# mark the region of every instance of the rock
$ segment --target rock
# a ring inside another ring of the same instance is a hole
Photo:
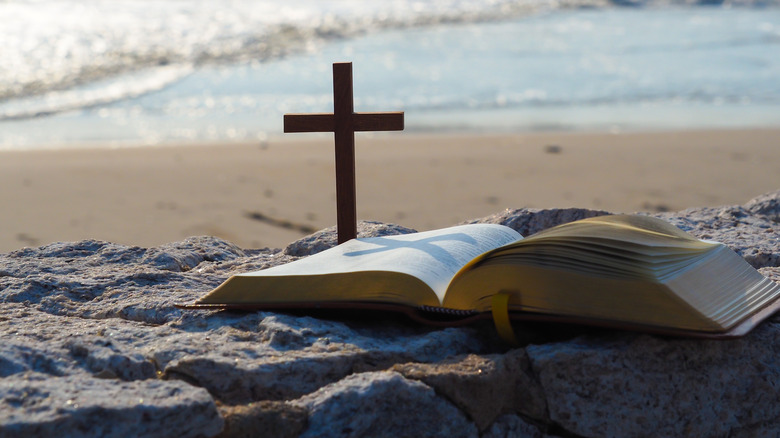
[[[382,369],[403,361],[438,361],[455,352],[479,351],[482,342],[473,330],[448,329],[432,331],[418,328],[390,327],[383,331],[340,322],[282,315],[254,314],[243,318],[225,317],[221,315],[211,318],[203,335],[193,340],[193,330],[188,326],[182,327],[180,333],[173,333],[166,339],[150,344],[147,350],[166,378],[180,378],[208,389],[218,400],[230,403],[244,403],[259,400],[288,400],[312,392],[321,387],[339,380],[357,371]]]
[[[550,421],[577,436],[776,436],[780,431],[780,394],[777,390],[777,383],[780,379],[780,334],[777,323],[770,322],[759,327],[743,339],[732,341],[713,341],[669,339],[633,334],[618,334],[596,337],[584,337],[560,344],[534,345],[525,348],[547,399]]]
[[[476,223],[492,223],[504,225],[512,228],[524,236],[529,236],[545,229],[562,224],[586,218],[610,214],[609,212],[598,210],[592,210],[575,208],[561,209],[545,209],[524,208],[520,209],[508,209],[503,212],[482,218],[464,222],[465,224]]]
[[[507,437],[524,438],[541,438],[551,436],[543,433],[536,427],[517,415],[508,414],[498,418],[491,426],[489,430],[482,434],[482,438],[503,438]]]
[[[275,401],[260,401],[245,405],[231,406],[221,406],[220,411],[225,420],[225,426],[223,430],[217,437],[222,438],[251,438],[260,435],[278,438],[291,438],[299,436],[305,429],[307,424],[307,414],[306,410],[288,403]]]
[[[653,215],[661,218],[702,239],[714,240],[726,244],[756,268],[771,267],[776,267],[780,265],[780,255],[777,248],[780,243],[780,228],[777,221],[770,215],[753,214],[743,206],[728,206],[716,208],[700,208],[690,209],[677,213],[661,213]],[[750,202],[751,208],[761,212],[767,206],[767,211],[771,211],[772,201],[764,196]]]
[[[317,253],[336,246],[338,242],[336,226],[332,226],[298,240],[289,245],[283,252],[288,255],[299,257],[316,254]],[[389,224],[373,221],[358,221],[357,234],[359,238],[363,238],[403,234],[414,233],[416,230],[393,224]]]
[[[309,413],[309,428],[300,436],[305,437],[332,436],[357,437],[370,436],[403,437],[421,436],[430,437],[478,437],[476,428],[460,411],[445,400],[437,396],[431,388],[419,382],[405,379],[399,373],[383,371],[379,372],[354,374],[290,403],[305,408]]]
[[[465,412],[481,431],[486,429],[502,414],[510,412],[521,413],[529,418],[541,420],[545,418],[547,407],[543,391],[532,372],[525,350],[517,349],[502,355],[470,355],[463,358],[455,358],[435,363],[417,363],[397,365],[392,368],[407,377],[419,380],[432,387]],[[505,391],[511,387],[514,391]]]
[[[745,209],[753,215],[761,216],[765,217],[773,222],[778,222],[780,219],[780,191],[773,192],[767,193],[750,200],[745,206]]]
[[[744,338],[731,341],[708,341],[666,338],[635,333],[527,323],[515,327],[525,346],[509,350],[499,341],[490,323],[450,328],[425,327],[399,316],[361,312],[349,315],[307,312],[291,313],[179,310],[174,304],[195,301],[233,274],[282,264],[335,245],[335,229],[321,231],[281,249],[246,250],[214,237],[197,237],[153,248],[140,248],[92,240],[51,244],[0,255],[0,436],[250,436],[259,432],[275,436],[439,435],[470,436],[771,436],[780,434],[780,402],[775,382],[780,381],[780,318],[774,317]],[[654,213],[699,237],[725,242],[768,277],[780,281],[780,241],[775,231],[780,212],[779,192],[760,196],[744,205]],[[503,223],[527,235],[564,222],[607,213],[578,209],[510,210],[470,222]],[[398,225],[362,222],[361,237],[414,232]]]
[[[131,382],[122,382],[76,375],[59,377],[35,373],[19,373],[0,379],[0,437],[57,436],[110,437],[142,436],[147,437],[194,437],[216,435],[223,427],[223,420],[219,414],[213,400],[205,390],[197,388],[180,381],[165,381],[150,379]]]

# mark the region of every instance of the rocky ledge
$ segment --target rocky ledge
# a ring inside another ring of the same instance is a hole
[[[780,434],[780,318],[770,319],[744,338],[728,341],[703,341],[588,328],[529,325],[517,327],[526,344],[512,350],[500,342],[490,324],[458,328],[430,328],[390,315],[353,315],[337,319],[327,315],[179,310],[173,304],[195,300],[233,274],[289,262],[335,244],[335,233],[331,228],[294,243],[285,249],[246,250],[214,237],[199,237],[148,249],[95,241],[52,244],[0,254],[0,436],[180,437],[241,436],[518,436],[522,437],[681,436],[775,436]],[[728,244],[765,275],[780,281],[780,225],[780,194],[763,195],[742,206],[695,209],[657,215],[696,235]],[[508,225],[527,235],[557,224],[606,212],[577,209],[542,210],[518,209],[477,220]],[[412,232],[396,225],[365,222],[359,227],[362,236]]]

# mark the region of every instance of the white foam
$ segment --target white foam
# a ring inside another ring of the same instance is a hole
[[[125,79],[115,77],[111,80],[101,81],[70,89],[50,92],[46,94],[11,100],[4,104],[0,102],[0,120],[8,120],[32,118],[50,115],[61,112],[98,106],[127,99],[131,99],[153,91],[157,91],[191,73],[193,69],[190,64],[149,68],[137,73],[127,74]]]
[[[206,0],[154,1],[138,0],[26,0],[0,3],[0,47],[4,48],[0,62],[0,99],[31,95],[54,89],[61,89],[126,72],[164,64],[198,64],[214,61],[231,61],[242,58],[265,59],[286,54],[319,39],[332,39],[385,27],[405,26],[451,20],[469,20],[511,9],[518,1],[500,0],[399,0],[392,2],[369,2],[360,0],[322,1],[270,1],[230,0],[217,2]]]

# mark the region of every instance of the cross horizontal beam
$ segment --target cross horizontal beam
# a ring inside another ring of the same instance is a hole
[[[380,112],[376,113],[352,113],[352,124],[355,132],[382,131],[402,131],[404,128],[404,112]],[[284,133],[290,133],[321,132],[335,132],[335,115],[331,113],[313,114],[284,114]]]

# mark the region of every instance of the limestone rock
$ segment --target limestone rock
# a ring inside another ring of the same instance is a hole
[[[780,221],[780,191],[776,191],[761,195],[751,200],[745,205],[745,209],[753,215],[765,217],[774,222]]]
[[[225,426],[223,430],[217,437],[222,438],[252,438],[260,435],[278,438],[291,438],[299,436],[307,426],[307,415],[306,410],[288,403],[275,401],[260,401],[245,405],[231,406],[221,406],[220,412],[225,420]]]
[[[284,253],[288,255],[298,257],[312,255],[338,245],[336,226],[332,226],[305,237],[294,242],[284,249]],[[373,221],[358,221],[357,234],[359,238],[363,238],[392,235],[405,234],[416,232],[415,230],[395,224],[389,224]]]
[[[540,431],[538,427],[528,422],[521,417],[515,415],[509,414],[498,418],[485,433],[480,436],[483,438],[503,438],[507,437],[522,438],[542,438],[550,436]]]
[[[719,342],[666,338],[627,332],[527,323],[515,327],[526,346],[510,350],[498,341],[491,323],[451,328],[426,327],[398,316],[362,312],[346,316],[309,312],[289,313],[180,310],[173,304],[195,301],[233,274],[275,266],[335,245],[335,230],[326,230],[291,244],[287,249],[246,250],[214,237],[196,237],[154,248],[140,248],[90,240],[25,248],[0,256],[0,436],[250,436],[259,430],[277,436],[331,434],[335,436],[380,435],[529,436],[772,436],[780,434],[780,403],[776,383],[780,378],[780,317],[774,317],[743,339]],[[690,209],[678,213],[654,213],[699,237],[723,241],[770,278],[780,281],[780,240],[775,232],[780,214],[779,192],[762,195],[742,206]],[[554,225],[607,212],[581,209],[534,210],[520,208],[471,222],[504,223],[528,235]],[[369,236],[413,232],[397,225],[363,222],[358,233]]]
[[[409,378],[420,380],[435,389],[437,393],[442,394],[467,414],[480,430],[486,429],[503,413],[520,413],[530,418],[541,420],[545,418],[547,407],[542,388],[536,380],[531,369],[529,360],[524,350],[518,349],[502,355],[470,355],[463,358],[454,358],[436,363],[414,363],[397,365],[392,368]],[[509,392],[506,388],[514,388]]]
[[[290,403],[306,408],[309,413],[309,428],[300,436],[305,437],[332,436],[355,437],[371,436],[402,437],[422,436],[431,437],[477,437],[477,430],[461,412],[444,399],[437,397],[431,388],[421,383],[403,378],[399,373],[383,371],[379,372],[354,374]]]
[[[202,237],[149,249],[138,248],[91,240],[67,243],[54,243],[38,248],[26,248],[3,255],[0,259],[0,301],[6,303],[21,303],[50,314],[76,316],[95,319],[114,318],[134,320],[152,324],[160,324],[177,318],[182,313],[173,307],[175,303],[193,301],[221,283],[231,274],[259,269],[291,260],[277,251],[260,252],[244,251],[218,238]]]
[[[728,206],[713,208],[695,208],[676,213],[662,213],[654,215],[668,221],[700,238],[719,241],[729,246],[756,268],[780,266],[780,227],[778,223],[780,219],[780,191],[756,197],[744,206]]]
[[[521,209],[508,209],[503,212],[482,218],[464,222],[465,223],[492,223],[504,225],[512,228],[524,236],[529,236],[545,229],[562,224],[586,218],[610,214],[606,211],[575,208],[557,209],[545,209],[523,208]]]
[[[776,435],[780,432],[780,394],[777,390],[777,383],[780,378],[780,333],[777,323],[770,322],[759,327],[743,339],[731,341],[711,341],[662,338],[635,334],[613,334],[596,337],[582,337],[565,343],[527,346],[526,350],[546,396],[550,421],[568,431],[580,436],[761,436]],[[755,431],[774,431],[767,435]]]
[[[33,373],[20,373],[0,380],[0,436],[7,437],[59,436],[112,437],[142,436],[147,437],[193,437],[216,435],[223,427],[223,420],[220,416],[213,400],[205,390],[177,381],[146,380],[130,382],[120,382],[103,379],[86,378],[80,375],[58,377]]]

